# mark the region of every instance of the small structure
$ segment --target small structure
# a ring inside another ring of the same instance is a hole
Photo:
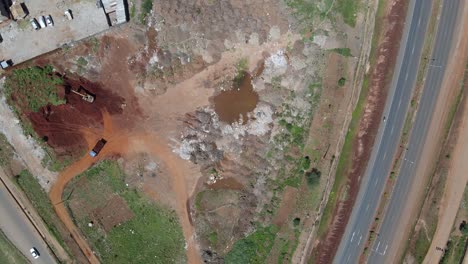
[[[13,1],[13,3],[10,9],[11,14],[14,20],[21,20],[25,18],[28,14],[27,8],[26,8],[25,4],[17,1]]]
[[[126,6],[124,2],[124,0],[100,0],[103,8],[108,20],[109,25],[111,26],[121,24],[126,22],[127,20],[127,13]]]

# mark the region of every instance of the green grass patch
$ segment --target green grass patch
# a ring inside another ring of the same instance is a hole
[[[59,98],[56,86],[63,84],[63,80],[53,73],[53,66],[48,65],[43,68],[37,67],[32,67],[21,69],[17,69],[13,70],[12,74],[7,76],[5,83],[5,94],[10,104],[27,112],[31,111],[36,112],[42,107],[48,104],[57,105],[64,104],[65,100]]]
[[[336,0],[336,7],[342,16],[345,23],[352,27],[355,27],[356,23],[356,15],[358,11],[358,7],[360,2],[360,0]]]
[[[86,66],[88,65],[88,61],[83,57],[79,57],[77,61],[77,64],[82,67]]]
[[[314,22],[314,18],[316,18],[319,13],[319,11],[317,7],[317,3],[316,1],[308,0],[289,0],[287,1],[286,2],[287,6],[291,8],[298,19],[298,20],[306,26],[312,26]]]
[[[337,48],[329,50],[336,53],[337,53],[345,57],[352,57],[353,55],[351,54],[351,50],[348,48]]]
[[[237,241],[233,246],[232,250],[225,256],[225,264],[239,264],[250,263],[248,264],[264,263],[268,256],[270,252],[274,242],[278,228],[272,225],[272,226],[263,227],[259,228],[254,232],[246,237],[242,239]]]
[[[67,248],[57,227],[57,226],[62,224],[61,223],[56,214],[51,203],[47,194],[43,189],[38,182],[28,170],[23,170],[20,174],[16,176],[16,182],[26,195],[50,231],[64,248],[67,249]]]
[[[243,79],[245,75],[248,71],[249,70],[248,63],[248,59],[246,58],[241,58],[237,63],[235,66],[236,66],[236,74],[234,78],[234,83],[238,86]]]
[[[213,232],[209,234],[208,239],[211,245],[216,246],[216,245],[218,241],[218,236],[217,232]]]
[[[4,233],[0,230],[0,263],[17,264],[27,264],[28,262],[26,258],[9,240]]]
[[[142,24],[145,23],[146,18],[148,15],[152,10],[153,6],[153,0],[142,0],[141,6],[140,21]]]
[[[76,178],[67,187],[67,192],[63,194],[65,198],[71,193],[70,199],[78,199],[89,207],[94,209],[104,205],[111,196],[118,195],[125,200],[134,215],[131,219],[114,227],[107,233],[98,225],[94,225],[92,228],[88,227],[90,215],[74,219],[100,258],[103,263],[178,263],[185,262],[184,237],[175,212],[159,206],[140,194],[137,190],[128,188],[125,184],[125,176],[117,161],[102,161]],[[81,177],[86,177],[86,185],[76,184]]]

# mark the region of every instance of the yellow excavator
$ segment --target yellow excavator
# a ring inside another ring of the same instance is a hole
[[[83,92],[76,91],[72,89],[70,89],[70,91],[80,96],[81,96],[82,100],[86,101],[90,103],[93,103],[95,98],[94,97],[93,95],[86,93],[88,92],[81,93]]]

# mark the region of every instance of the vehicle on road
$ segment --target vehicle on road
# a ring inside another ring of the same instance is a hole
[[[48,26],[54,26],[54,23],[52,19],[51,15],[49,15],[45,17],[47,25]]]
[[[105,139],[100,139],[96,144],[93,149],[89,152],[89,155],[92,157],[96,157],[102,149],[107,142]]]
[[[30,252],[32,256],[34,259],[38,259],[40,255],[36,248],[34,247],[30,249]]]
[[[40,28],[45,28],[46,26],[46,24],[44,16],[39,16],[41,17],[37,17],[39,18],[37,19],[40,26]]]
[[[35,18],[32,18],[30,21],[31,24],[34,30],[36,30],[40,29],[40,26]]]

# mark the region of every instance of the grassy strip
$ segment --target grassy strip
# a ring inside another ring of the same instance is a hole
[[[61,223],[56,214],[49,199],[47,194],[33,176],[28,170],[23,170],[20,174],[16,176],[16,182],[20,187],[32,204],[50,231],[61,245],[68,251],[69,251],[64,242],[60,233],[57,228]]]
[[[4,167],[9,166],[12,158],[13,158],[14,154],[14,150],[10,144],[9,143],[4,134],[0,133],[0,167]]]
[[[113,196],[117,195],[124,199],[134,215],[131,219],[116,226],[107,232],[99,225],[95,224],[91,229],[87,224],[92,220],[90,215],[86,215],[82,212],[74,212],[75,221],[98,255],[103,263],[180,263],[185,261],[184,238],[176,214],[172,211],[155,204],[145,197],[141,196],[137,190],[128,188],[125,183],[125,176],[117,161],[103,161],[93,167],[77,177],[67,187],[63,197],[69,197],[75,203],[81,204],[86,208],[91,208],[89,212],[106,205],[107,201]],[[77,180],[86,177],[86,185],[78,184]],[[70,200],[66,200],[70,210]]]
[[[227,254],[224,260],[226,264],[233,264],[248,263],[253,264],[260,263],[264,263],[268,256],[270,252],[274,242],[277,231],[278,233],[277,227],[272,225],[273,226],[263,227],[258,229],[254,232],[246,237],[242,239],[237,241],[233,246],[232,250]]]
[[[28,263],[27,259],[26,258],[9,240],[4,233],[0,230],[0,263],[19,264],[24,264]]]
[[[369,90],[369,74],[366,74],[364,78],[363,83],[357,104],[352,114],[352,118],[345,139],[338,163],[334,183],[329,196],[329,199],[322,215],[318,230],[318,236],[320,237],[324,235],[330,223],[334,211],[338,202],[338,198],[337,196],[338,192],[346,183],[347,178],[345,173],[350,169],[353,152],[353,143],[357,133],[359,124],[364,112],[364,106]],[[379,0],[375,22],[375,29],[372,40],[370,56],[370,62],[372,66],[375,63],[376,57],[377,44],[382,31],[382,26],[381,21],[384,15],[384,0]]]
[[[351,50],[348,48],[336,48],[329,50],[336,53],[337,53],[345,57],[352,57],[353,55],[351,54]]]

